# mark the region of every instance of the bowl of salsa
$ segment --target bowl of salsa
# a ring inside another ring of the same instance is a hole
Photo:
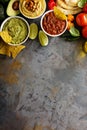
[[[50,11],[46,11],[41,18],[40,24],[42,29],[48,36],[55,37],[62,35],[66,30],[67,28],[67,20],[62,20],[55,16],[54,11],[52,10],[48,10]]]

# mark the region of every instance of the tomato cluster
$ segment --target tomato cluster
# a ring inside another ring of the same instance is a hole
[[[83,8],[83,12],[82,12],[78,14],[77,14],[76,18],[76,22],[78,26],[82,27],[82,28],[81,32],[83,37],[86,38],[87,38],[87,4],[86,2]]]

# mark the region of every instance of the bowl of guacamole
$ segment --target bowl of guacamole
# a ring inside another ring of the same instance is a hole
[[[20,45],[26,42],[29,36],[30,28],[29,27],[29,23],[23,18],[19,16],[12,16],[10,17],[9,17],[3,21],[3,23],[1,25],[1,30],[0,31],[7,31],[8,33],[12,38],[11,43],[7,43],[10,45],[11,45],[15,46]]]

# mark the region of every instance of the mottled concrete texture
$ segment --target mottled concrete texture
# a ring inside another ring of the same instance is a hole
[[[16,59],[12,59],[4,56],[0,56],[0,130],[87,130],[87,56],[82,55],[81,49],[82,41],[69,42],[57,37],[58,38],[49,38],[49,45],[46,47],[41,47],[39,43],[38,38],[34,41],[28,40],[26,43],[26,48],[18,55]],[[35,124],[42,125],[38,129],[34,128]]]
[[[13,59],[6,57],[1,56],[0,59],[0,130],[30,130],[36,123],[48,128],[46,130],[83,130],[87,130],[87,56],[82,57],[81,47],[82,41],[68,42],[60,38],[49,38],[49,45],[46,47],[41,47],[39,43],[38,38],[34,41],[28,40],[26,44],[26,48],[18,55],[16,59]],[[30,128],[24,128],[27,124]]]

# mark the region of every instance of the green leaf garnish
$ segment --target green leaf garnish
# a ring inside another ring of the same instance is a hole
[[[87,1],[87,0],[80,0],[78,3],[78,7],[83,8],[85,4]]]
[[[80,31],[76,28],[74,26],[72,27],[71,27],[69,31],[70,33],[73,37],[77,37],[80,36]]]

